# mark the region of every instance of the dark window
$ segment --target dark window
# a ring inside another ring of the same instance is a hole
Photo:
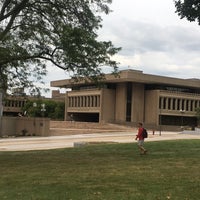
[[[131,116],[132,102],[132,84],[133,83],[129,82],[127,84],[127,92],[126,107],[126,121],[129,122],[131,121]]]

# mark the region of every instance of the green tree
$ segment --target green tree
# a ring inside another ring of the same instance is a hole
[[[64,116],[65,104],[64,102],[58,102],[50,100],[40,99],[38,100],[28,100],[23,109],[23,113],[24,112],[26,111],[27,115],[31,117],[47,117],[51,119],[58,120],[64,120]],[[45,111],[42,111],[42,104],[45,104]]]
[[[174,0],[176,9],[176,14],[177,12],[181,19],[185,18],[189,21],[192,22],[197,21],[200,26],[200,0]],[[196,115],[198,122],[199,125],[200,123],[200,108],[196,108]]]
[[[101,25],[102,19],[100,15],[102,13],[108,14],[110,10],[108,6],[113,0],[24,0],[0,0],[0,88],[21,87],[30,88],[35,93],[34,82],[42,81],[43,76],[47,74],[46,66],[50,64],[69,72],[76,78],[82,77],[95,79],[102,74],[102,66],[108,66],[112,67],[113,71],[117,71],[117,62],[110,58],[120,50],[120,48],[115,48],[111,41],[99,41],[97,32]]]
[[[174,0],[176,9],[176,11],[180,17],[181,19],[185,18],[189,21],[191,22],[193,21],[197,21],[200,26],[200,0]]]

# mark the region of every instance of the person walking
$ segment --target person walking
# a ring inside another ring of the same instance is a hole
[[[147,153],[147,151],[144,147],[144,141],[143,134],[142,134],[144,129],[143,126],[144,125],[140,122],[139,124],[138,122],[138,134],[136,136],[135,140],[138,140],[138,145],[140,152],[141,155],[143,155]]]

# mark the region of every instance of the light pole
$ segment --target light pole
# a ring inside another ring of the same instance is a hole
[[[41,107],[42,116],[44,119],[44,114],[46,110],[44,102],[43,104],[42,102]]]
[[[33,102],[34,114],[34,124],[33,122],[34,128],[34,134],[36,134],[36,113],[37,103],[35,102]]]
[[[183,124],[183,115],[185,112],[185,110],[180,109],[181,117],[181,130],[183,130],[184,129]]]
[[[45,106],[47,106],[43,103],[38,105],[35,101],[33,104],[34,110],[34,121],[35,135],[36,133],[36,129],[38,133],[38,128],[37,130],[38,127],[36,125],[36,118],[35,120],[36,116],[36,112],[37,112],[36,108],[41,106],[41,109],[40,109],[42,117],[42,123],[40,120],[40,129],[42,126],[42,134],[43,136],[44,128],[44,118],[46,109]]]
[[[159,117],[159,127],[160,131],[159,129],[159,134],[161,137],[161,129],[162,121],[161,114],[161,110],[160,108]]]
[[[41,105],[42,119],[42,135],[44,135],[44,122],[45,124],[44,119],[44,115],[46,110],[45,105],[43,102]]]
[[[34,118],[36,116],[36,112],[37,104],[36,102],[33,102],[34,114]]]

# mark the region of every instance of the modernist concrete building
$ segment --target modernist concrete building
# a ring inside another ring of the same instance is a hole
[[[76,82],[71,79],[52,81],[51,84],[52,87],[68,88],[72,89],[66,93],[66,97],[65,120],[70,120],[70,116],[76,121],[91,121],[100,122],[123,123],[129,123],[135,125],[139,122],[143,122],[145,126],[154,129],[169,129],[174,130],[184,126],[191,127],[197,126],[197,121],[195,108],[200,107],[200,79],[184,79],[160,76],[157,75],[145,74],[141,71],[135,70],[125,70],[120,72],[117,77],[111,74],[106,74],[103,86],[99,88],[93,82]]]

